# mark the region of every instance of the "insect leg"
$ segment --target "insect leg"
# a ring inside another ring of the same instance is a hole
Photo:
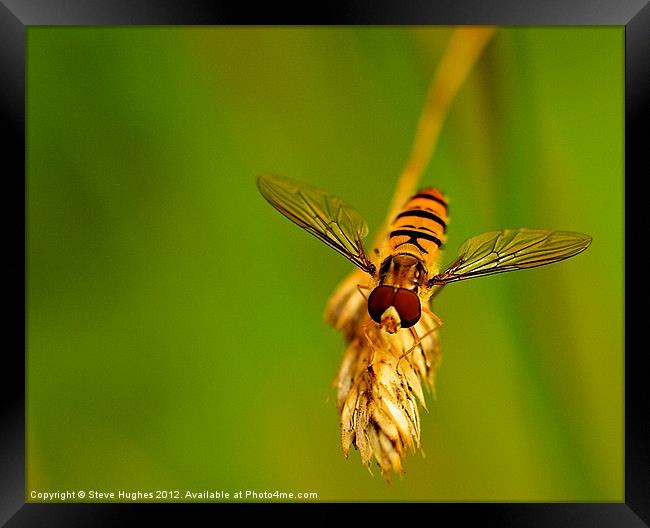
[[[435,314],[426,306],[423,306],[422,309],[423,312],[431,316],[437,324],[438,325],[436,329],[441,327],[444,324],[442,320]]]
[[[409,328],[414,338],[414,345],[411,347],[398,358],[398,361],[396,367],[396,371],[399,367],[399,364],[401,360],[412,352],[416,348],[421,345],[422,340],[426,337],[431,334],[438,329],[443,324],[441,320],[431,313],[437,325],[427,331],[420,337],[417,333],[414,327]]]
[[[370,287],[366,285],[366,286],[359,284],[357,284],[356,287],[359,292],[366,301],[368,300],[368,296],[364,294],[362,290],[370,290]]]
[[[368,333],[368,329],[370,325],[375,324],[373,320],[369,320],[362,328],[363,330],[363,334],[365,338],[368,342],[372,351],[372,355],[368,364],[368,366],[372,365],[376,352],[376,350],[373,342],[369,334]]]

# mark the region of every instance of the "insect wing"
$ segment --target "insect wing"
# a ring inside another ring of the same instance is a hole
[[[272,175],[263,175],[258,178],[258,188],[266,200],[281,213],[295,223],[333,248],[367,273],[374,275],[375,267],[367,256],[362,240],[368,234],[368,226],[360,214],[353,208],[339,198],[312,186],[286,178]]]
[[[452,282],[474,277],[547,265],[576,255],[585,250],[591,243],[591,237],[585,234],[561,231],[538,230],[522,228],[489,232],[470,238],[461,245],[457,259],[442,273],[435,276],[430,280],[430,285],[442,285]]]

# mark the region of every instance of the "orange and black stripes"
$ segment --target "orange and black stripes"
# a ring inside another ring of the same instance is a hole
[[[432,262],[436,257],[436,253],[443,243],[445,238],[447,219],[447,203],[441,192],[434,188],[427,188],[421,190],[406,203],[404,208],[394,220],[390,234],[390,246],[394,253],[406,253],[411,254],[426,262]]]

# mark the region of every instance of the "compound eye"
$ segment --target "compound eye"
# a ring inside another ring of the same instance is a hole
[[[393,300],[395,296],[395,292],[393,286],[377,286],[371,293],[368,299],[368,310],[369,314],[374,321],[381,324],[381,318],[384,312],[393,304]]]
[[[421,311],[420,300],[418,296],[414,291],[403,289],[399,289],[396,293],[393,300],[393,305],[399,314],[402,328],[408,328],[416,324],[419,320],[421,316]]]

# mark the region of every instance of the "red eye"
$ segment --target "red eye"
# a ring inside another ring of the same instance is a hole
[[[377,323],[381,323],[382,314],[393,304],[393,300],[395,296],[395,288],[391,286],[377,286],[371,293],[368,299],[368,311],[372,319]]]
[[[421,316],[421,311],[420,300],[417,294],[413,291],[399,288],[395,295],[392,304],[396,309],[400,316],[402,328],[408,328],[416,324],[419,320]]]
[[[381,318],[383,314],[390,306],[394,306],[399,314],[402,328],[408,328],[416,324],[419,320],[421,316],[421,310],[419,298],[415,292],[401,288],[396,289],[392,286],[383,285],[378,287],[373,290],[368,299],[368,311],[372,319],[377,323],[381,323]]]

